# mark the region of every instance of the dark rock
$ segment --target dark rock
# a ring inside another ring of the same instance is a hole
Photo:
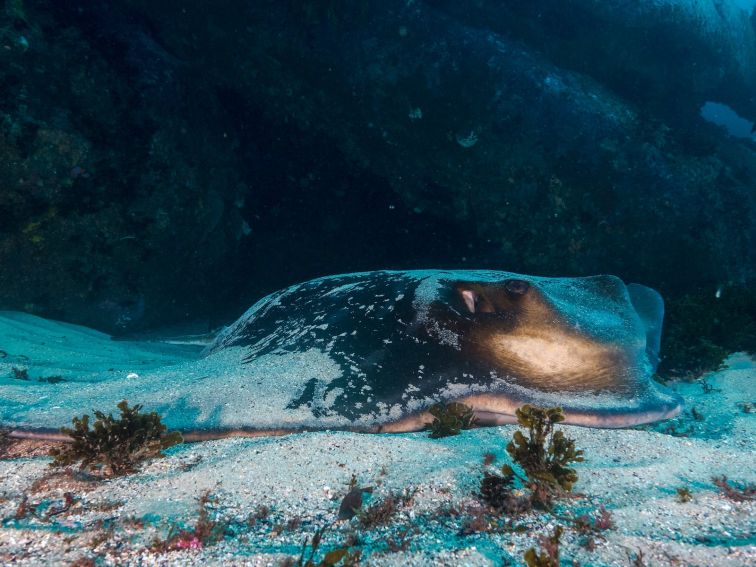
[[[549,0],[538,2],[501,2],[493,0],[479,0],[471,5],[450,0],[426,0],[429,4],[469,25],[523,41],[543,54],[560,67],[584,73],[602,82],[627,100],[658,112],[666,122],[681,125],[695,119],[702,105],[711,99],[725,103],[756,121],[756,39],[755,12],[750,13],[737,2],[726,1],[698,2],[675,0],[668,2],[611,0],[599,2],[592,0]]]
[[[753,276],[753,176],[754,152],[742,149],[736,159],[716,148],[725,144],[714,132],[693,152],[685,148],[673,129],[637,106],[583,74],[554,65],[540,50],[493,31],[467,25],[425,3],[387,2],[331,2],[251,4],[206,12],[198,5],[164,1],[159,8],[133,1],[155,26],[171,21],[162,40],[184,61],[201,61],[210,76],[254,101],[281,122],[288,122],[334,146],[361,167],[387,179],[409,208],[454,221],[468,228],[473,249],[468,261],[544,273],[614,272],[667,288],[685,288],[691,281],[710,282]],[[670,19],[649,13],[649,18],[671,26]],[[655,77],[664,82],[663,64]]]
[[[132,0],[124,2],[8,3],[0,19],[0,308],[21,309],[112,330],[129,330],[188,317],[233,316],[264,292],[321,274],[383,268],[475,266],[549,275],[612,272],[674,293],[715,283],[752,281],[756,264],[756,154],[752,143],[726,140],[718,129],[697,118],[698,105],[711,97],[753,118],[753,27],[746,16],[723,6],[710,34],[700,25],[697,9],[682,3],[666,10],[651,2],[545,2],[537,14],[528,3],[477,2],[464,10],[446,0],[380,2],[327,0],[222,3]]]
[[[143,89],[144,81],[133,82],[82,29],[63,25],[44,7],[29,3],[25,13],[26,28],[22,32],[12,31],[7,19],[2,22],[3,35],[13,48],[23,36],[28,47],[1,50],[3,79],[13,85],[0,96],[0,179],[2,183],[0,206],[0,287],[3,291],[2,305],[94,325],[111,331],[149,324],[161,317],[180,318],[192,304],[210,299],[224,272],[215,270],[207,279],[201,272],[225,263],[231,264],[239,240],[228,237],[242,223],[233,204],[241,186],[236,158],[230,149],[213,95],[198,87],[171,110],[164,100]],[[189,137],[189,133],[202,132],[202,137]]]

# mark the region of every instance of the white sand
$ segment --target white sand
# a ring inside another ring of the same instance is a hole
[[[86,556],[103,565],[275,565],[287,555],[297,555],[301,541],[318,527],[333,522],[352,474],[364,485],[376,486],[371,502],[380,501],[388,492],[417,488],[412,506],[401,509],[390,526],[365,532],[356,521],[336,523],[326,534],[324,548],[334,547],[356,530],[362,543],[364,565],[501,565],[504,559],[521,565],[523,552],[560,521],[547,514],[528,513],[519,522],[530,527],[530,533],[457,536],[462,520],[443,511],[451,505],[473,504],[483,470],[482,454],[493,450],[502,464],[509,461],[504,449],[516,426],[465,431],[459,436],[432,441],[426,434],[378,435],[322,432],[274,438],[232,439],[184,445],[168,450],[169,457],[149,463],[137,475],[92,483],[53,479],[47,487],[32,493],[30,485],[49,471],[47,457],[0,459],[0,563],[18,565],[65,565]],[[569,565],[573,559],[584,565],[627,565],[639,550],[646,565],[756,565],[756,502],[731,502],[714,487],[710,477],[723,474],[740,483],[756,483],[756,462],[754,451],[756,413],[743,413],[736,403],[756,401],[756,364],[742,355],[730,359],[730,368],[710,376],[707,381],[716,390],[705,394],[699,384],[676,385],[690,407],[695,406],[705,419],[682,418],[675,426],[678,431],[688,430],[692,437],[680,437],[648,430],[603,430],[563,427],[586,453],[586,461],[576,466],[580,477],[575,490],[587,496],[561,504],[561,514],[594,510],[601,504],[611,511],[617,528],[605,532],[592,553],[580,546],[581,536],[567,528],[563,537],[562,562]],[[200,549],[156,553],[147,549],[155,536],[165,537],[171,524],[191,526],[197,517],[197,497],[208,488],[216,497],[210,516],[236,522],[224,540]],[[41,506],[36,517],[14,518],[26,492],[30,504],[62,505],[65,491],[73,492],[75,503],[70,511],[47,519]],[[386,536],[412,524],[419,527],[406,552],[384,553]],[[261,505],[270,506],[270,517],[249,527],[243,521]],[[298,528],[275,535],[274,526],[298,516],[302,521]],[[675,490],[686,485],[693,494],[693,502],[678,503]],[[103,534],[102,519],[113,525],[112,534],[93,547],[92,541]],[[112,510],[101,510],[103,503],[121,503]]]

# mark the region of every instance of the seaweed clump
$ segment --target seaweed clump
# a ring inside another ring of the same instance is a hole
[[[73,428],[62,428],[61,432],[71,437],[72,441],[61,448],[52,449],[49,454],[55,458],[51,466],[66,466],[79,462],[80,468],[100,473],[105,476],[117,476],[135,472],[137,465],[146,460],[162,456],[162,450],[182,442],[183,438],[179,432],[168,432],[156,412],[141,414],[142,405],[128,406],[128,401],[124,400],[117,405],[121,413],[120,419],[116,419],[110,414],[106,415],[100,411],[94,411],[96,420],[90,430],[89,415],[72,418]]]
[[[533,504],[549,509],[554,498],[570,491],[578,479],[577,472],[568,466],[572,463],[583,461],[583,451],[576,449],[574,440],[567,438],[562,431],[554,431],[555,425],[565,419],[561,408],[540,408],[526,404],[517,410],[517,418],[519,426],[527,429],[527,435],[519,430],[514,433],[512,441],[507,445],[507,451],[515,462],[523,469],[526,478],[519,477],[510,465],[502,465],[500,474],[485,473],[481,485],[481,495],[486,503],[497,509],[515,513],[527,510]],[[524,496],[518,495],[512,490],[515,477],[519,479],[531,494]]]
[[[24,368],[17,367],[13,367],[11,370],[13,379],[28,381],[30,380],[28,370]]]
[[[417,489],[409,488],[400,493],[391,493],[387,495],[380,501],[373,504],[358,514],[361,527],[367,529],[371,529],[391,523],[395,516],[402,509],[412,506]]]
[[[522,468],[531,482],[544,483],[553,488],[559,488],[569,492],[578,478],[576,471],[566,465],[583,461],[583,451],[575,449],[575,442],[565,436],[563,431],[554,431],[554,425],[565,420],[562,407],[544,409],[525,404],[516,411],[519,426],[528,428],[528,438],[520,431],[515,432],[513,439],[507,446],[507,451]]]
[[[430,438],[440,438],[459,434],[462,429],[471,429],[475,424],[475,420],[474,413],[472,408],[464,404],[456,402],[452,402],[447,404],[443,403],[436,404],[430,407],[428,411],[435,418],[427,426],[430,431]]]

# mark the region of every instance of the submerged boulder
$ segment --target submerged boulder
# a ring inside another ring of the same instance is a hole
[[[620,0],[550,0],[538,2],[501,2],[490,0],[475,1],[474,6],[448,0],[427,0],[429,4],[469,25],[518,39],[533,47],[559,66],[586,74],[603,83],[629,101],[655,111],[665,121],[680,124],[693,120],[705,101],[716,100],[727,104],[756,122],[756,3],[751,0],[720,0],[709,2],[638,0],[631,2]]]

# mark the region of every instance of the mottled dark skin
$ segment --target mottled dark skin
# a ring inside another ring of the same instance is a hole
[[[22,386],[11,384],[0,394],[9,400],[1,409],[9,426],[37,427],[35,435],[69,423],[62,407],[83,413],[91,410],[94,398],[106,408],[129,396],[159,413],[169,428],[180,430],[189,441],[219,437],[270,435],[324,429],[372,432],[419,431],[432,419],[427,410],[438,402],[459,402],[471,407],[480,426],[515,422],[516,409],[526,403],[543,407],[562,406],[568,424],[602,427],[624,427],[668,418],[680,411],[681,398],[650,380],[657,360],[664,304],[656,291],[608,276],[580,278],[547,278],[492,271],[417,270],[368,272],[320,278],[290,287],[263,298],[218,337],[199,359],[155,369],[135,380],[110,374],[102,380],[71,388],[70,383],[45,385],[56,396],[25,401]]]
[[[340,414],[356,418],[374,403],[403,404],[409,383],[426,393],[439,392],[449,385],[475,382],[486,385],[487,392],[466,398],[478,412],[480,423],[496,423],[513,420],[515,407],[531,400],[507,387],[509,382],[534,391],[588,394],[594,392],[613,393],[619,397],[654,391],[646,371],[641,368],[646,353],[632,344],[643,339],[633,325],[635,315],[624,283],[613,277],[578,278],[568,292],[561,291],[559,279],[513,277],[460,279],[465,272],[439,272],[435,299],[420,313],[415,300],[425,279],[417,279],[413,272],[373,272],[305,282],[240,328],[215,348],[249,344],[248,361],[277,349],[298,351],[332,342],[331,358],[342,361],[343,377],[328,384],[327,392],[339,387],[345,391],[335,400]],[[568,422],[613,427],[664,418],[678,411],[677,404],[665,400],[658,407],[623,415],[621,411],[603,412],[565,408]],[[578,290],[591,302],[605,301],[617,314],[607,328],[590,328],[592,321],[577,310],[572,314],[561,312],[560,302],[576,301]],[[322,320],[328,328],[297,334],[294,342],[287,341],[285,332],[277,332],[273,341],[264,340],[273,326],[301,318]],[[380,426],[378,431],[418,429],[429,416],[410,411],[400,420]],[[319,411],[314,400],[317,383],[314,379],[289,407],[311,406],[314,413]],[[358,388],[363,375],[368,377],[369,393]],[[602,332],[613,339],[602,339]]]

